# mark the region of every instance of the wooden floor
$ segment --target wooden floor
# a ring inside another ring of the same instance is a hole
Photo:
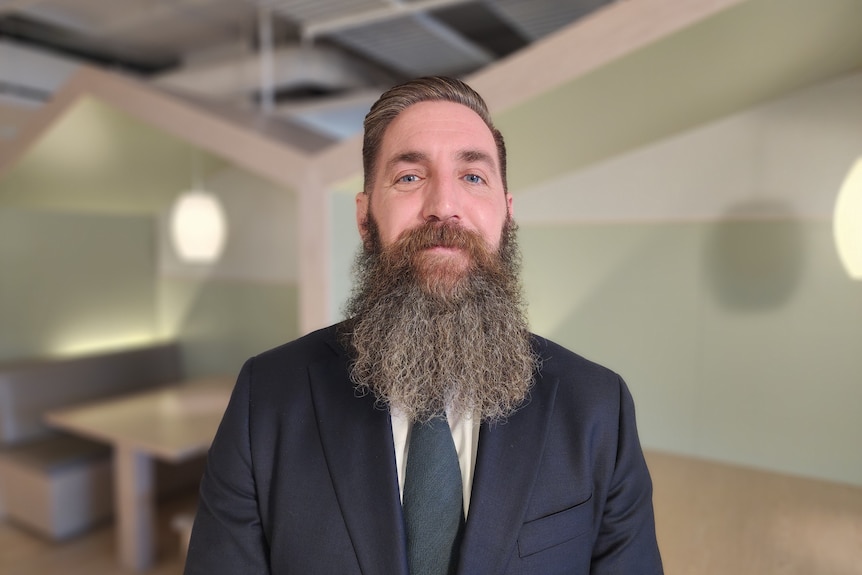
[[[666,573],[670,575],[862,575],[862,488],[795,477],[653,452],[648,452],[647,459],[653,478],[657,531]]]
[[[135,571],[122,568],[116,559],[116,544],[113,524],[109,523],[86,534],[61,543],[54,543],[0,520],[0,575],[133,575]],[[173,497],[160,503],[158,514],[158,557],[156,566],[147,575],[182,575],[183,566],[180,556],[180,545],[178,535],[171,527],[171,519],[177,514],[193,508],[196,500],[195,493]]]
[[[656,524],[667,575],[862,575],[862,488],[788,476],[649,451],[647,457],[655,488]],[[63,544],[50,543],[8,524],[0,523],[0,575],[132,575],[116,564],[113,526],[108,525]],[[159,513],[159,561],[149,575],[182,575],[178,537],[170,527],[170,517],[194,504],[193,495],[162,502]]]

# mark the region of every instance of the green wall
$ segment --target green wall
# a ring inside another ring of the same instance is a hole
[[[625,376],[636,399],[642,441],[648,447],[862,485],[862,467],[856,443],[862,432],[862,286],[848,280],[836,257],[829,224],[823,223],[752,221],[666,224],[522,226],[521,241],[524,257],[524,276],[532,328]]]
[[[635,395],[643,443],[651,448],[861,485],[862,461],[857,444],[862,431],[862,284],[851,280],[840,265],[832,236],[832,210],[842,180],[862,149],[862,76],[858,73],[834,79],[518,191],[514,211],[520,222],[530,320],[534,330],[622,373]]]
[[[239,280],[214,277],[167,277],[158,275],[156,254],[157,228],[155,219],[149,216],[71,213],[40,210],[0,209],[0,334],[0,361],[94,352],[147,343],[167,338],[181,342],[184,368],[187,375],[235,374],[247,357],[294,338],[298,333],[296,284]]]
[[[352,283],[352,266],[361,244],[356,222],[355,194],[361,187],[361,183],[356,183],[356,191],[346,189],[330,193],[330,214],[333,239],[331,243],[330,264],[330,274],[331,282],[329,312],[332,321],[338,321],[343,319],[343,307],[351,293]]]
[[[196,149],[182,140],[168,135],[145,124],[123,112],[94,99],[83,98],[54,123],[32,148],[0,180],[0,205],[55,210],[103,213],[156,213],[170,203],[176,194],[225,164],[224,160]]]
[[[0,181],[0,360],[103,350],[162,339],[179,340],[187,376],[221,373],[235,375],[246,357],[293,338],[298,334],[296,279],[297,251],[294,199],[292,193],[147,125],[97,100],[83,99],[58,121]],[[223,258],[212,266],[189,265],[177,261],[167,241],[166,216],[176,196],[194,184],[202,184],[222,199],[229,220],[228,241]]]
[[[158,338],[156,290],[155,227],[150,217],[128,215],[107,217],[100,215],[0,208],[0,352],[0,360],[46,356],[136,344]]]
[[[160,280],[160,298],[164,313],[173,324],[173,336],[183,343],[183,354],[186,370],[193,375],[225,374],[234,376],[248,357],[295,338],[298,334],[298,296],[295,284],[273,284],[212,278],[204,280],[170,277]]]

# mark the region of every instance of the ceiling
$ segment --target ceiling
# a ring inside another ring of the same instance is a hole
[[[0,103],[38,108],[80,64],[87,64],[130,75],[240,121],[253,124],[288,124],[293,144],[312,152],[358,132],[368,107],[384,89],[408,78],[432,74],[460,76],[474,73],[594,11],[612,0],[262,0],[0,0]]]

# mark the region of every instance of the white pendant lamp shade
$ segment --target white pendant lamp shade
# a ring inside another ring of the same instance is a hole
[[[835,206],[833,225],[833,231],[838,253],[842,263],[851,278],[862,281],[862,156],[855,163],[848,174],[840,190]]]
[[[170,232],[173,245],[179,257],[184,261],[191,263],[212,263],[220,257],[225,244],[227,229],[225,213],[217,197],[210,193],[202,190],[191,190],[181,194],[173,205],[170,216]]]

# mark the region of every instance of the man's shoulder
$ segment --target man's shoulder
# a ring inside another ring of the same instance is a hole
[[[534,336],[534,347],[540,359],[535,393],[541,393],[548,390],[555,390],[556,396],[555,405],[564,418],[580,421],[585,424],[599,420],[610,422],[617,422],[621,402],[628,394],[627,387],[622,377],[616,372],[561,345],[538,336]]]
[[[592,380],[612,380],[616,381],[620,379],[619,375],[607,367],[585,357],[560,344],[540,336],[532,334],[533,347],[541,362],[540,367],[541,373],[545,375],[552,375],[567,379],[572,378]]]
[[[338,335],[339,323],[314,331],[256,355],[253,359],[256,363],[297,363],[308,364],[323,360],[331,360],[345,353],[343,346],[338,342]]]

